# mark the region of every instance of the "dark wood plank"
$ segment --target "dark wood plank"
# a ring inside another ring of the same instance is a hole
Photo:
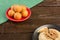
[[[45,6],[43,7],[50,6],[48,7],[52,6],[56,7],[60,7],[60,0],[48,0],[50,1],[46,0],[41,3],[36,6]]]
[[[32,40],[32,33],[3,33],[5,34],[0,34],[0,40]]]
[[[31,9],[32,13],[31,17],[27,20],[23,22],[17,23],[10,21],[9,20],[5,23],[1,25],[0,26],[0,40],[32,40],[32,36],[35,29],[42,25],[47,24],[55,24],[60,25],[60,0],[44,0],[43,2],[39,4],[32,8]]]
[[[40,4],[37,5],[40,6],[45,6],[43,7],[48,6],[57,6],[57,1],[55,0],[48,0],[50,1],[46,0],[44,1]]]

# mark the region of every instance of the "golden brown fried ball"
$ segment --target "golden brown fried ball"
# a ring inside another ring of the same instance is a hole
[[[9,10],[8,14],[11,18],[13,16],[15,12],[13,10]]]
[[[22,16],[25,17],[29,16],[28,15],[28,14],[27,10],[26,10],[22,12]]]
[[[18,12],[14,14],[14,19],[18,20],[22,18],[22,17],[21,13],[18,13]]]
[[[22,7],[19,6],[21,5],[14,5],[10,7],[12,8],[10,9],[12,9],[16,12],[21,12],[22,11]]]

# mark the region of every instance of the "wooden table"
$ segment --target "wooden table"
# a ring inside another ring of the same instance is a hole
[[[0,25],[0,40],[32,40],[32,36],[35,29],[42,25],[47,24],[55,24],[60,25],[60,0],[44,0],[43,2],[39,4],[32,8],[31,7],[32,14],[30,18],[29,19],[25,21],[20,23],[16,23],[8,20],[6,23]]]

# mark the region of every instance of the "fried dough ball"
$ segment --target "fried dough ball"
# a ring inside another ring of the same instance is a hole
[[[22,16],[25,17],[29,16],[28,15],[28,14],[27,10],[26,10],[22,12]]]
[[[28,11],[26,9],[27,7],[23,5],[13,5],[12,7],[11,5],[11,10],[13,10],[12,13],[15,13],[13,14],[8,14],[15,17],[13,18],[17,20],[18,20],[22,18],[23,17],[27,17],[28,15]],[[10,11],[9,13],[11,13]],[[15,12],[13,12],[13,11],[14,11]]]
[[[18,12],[14,14],[14,19],[18,20],[22,18],[22,17],[21,13],[18,13]]]
[[[19,6],[22,8],[22,11],[26,10],[26,6],[24,5]]]
[[[12,9],[16,12],[21,12],[22,11],[22,7],[19,5],[14,5],[10,7],[12,8],[10,9]]]
[[[8,13],[8,14],[11,18],[13,16],[15,12],[13,10],[9,10]]]

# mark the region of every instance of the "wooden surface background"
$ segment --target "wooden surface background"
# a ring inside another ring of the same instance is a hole
[[[47,24],[55,24],[60,25],[60,0],[44,0],[43,2],[39,4],[32,8],[31,7],[32,14],[30,18],[29,19],[25,21],[20,23],[16,23],[8,20],[6,23],[0,25],[0,40],[32,40],[32,36],[35,29],[42,25]]]

